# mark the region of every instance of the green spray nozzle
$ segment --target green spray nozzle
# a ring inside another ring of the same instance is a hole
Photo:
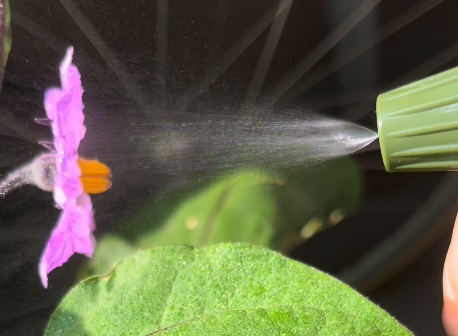
[[[458,67],[447,71],[410,84],[380,95],[377,100],[377,121],[380,146],[386,171],[390,172],[407,171],[431,171],[458,170]]]

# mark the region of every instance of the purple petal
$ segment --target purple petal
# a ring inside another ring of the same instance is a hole
[[[54,88],[50,89],[45,92],[45,101],[44,103],[48,118],[52,120],[52,129],[54,137],[54,145],[56,152],[56,179],[54,191],[54,197],[56,202],[64,209],[66,198],[74,198],[83,192],[78,177],[80,173],[77,163],[79,142],[84,138],[86,129],[84,125],[84,119],[82,99],[83,89],[81,85],[80,75],[76,66],[72,65],[73,48],[68,48],[66,56],[60,66],[60,74],[62,89]]]
[[[83,90],[78,69],[72,64],[73,48],[68,48],[66,56],[60,66],[60,76],[62,88],[53,88],[46,91],[44,103],[47,115],[50,120],[54,137],[54,143],[56,162],[56,169],[54,186],[53,190],[56,203],[63,210],[56,226],[53,231],[42,255],[39,266],[39,273],[44,287],[47,287],[47,275],[50,271],[66,262],[75,253],[80,253],[91,257],[95,244],[95,240],[92,234],[95,228],[90,197],[84,193],[79,178],[81,173],[77,164],[79,143],[84,138],[85,132],[82,97]]]
[[[80,194],[72,204],[67,203],[65,208],[62,212],[57,224],[52,233],[50,238],[47,243],[39,264],[39,272],[43,286],[46,288],[48,280],[47,275],[50,271],[66,262],[74,253],[80,253],[85,255],[91,257],[95,247],[95,240],[92,233],[95,228],[92,211],[92,206],[90,198],[87,194]]]
[[[55,88],[50,88],[52,89],[48,89],[45,93],[45,100],[44,104],[47,115],[50,120],[54,120],[56,115],[57,104],[61,98],[62,97],[62,93],[61,89]]]

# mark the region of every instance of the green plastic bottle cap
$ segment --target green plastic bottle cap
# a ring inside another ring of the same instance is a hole
[[[458,170],[458,67],[413,83],[380,95],[377,100],[377,115],[378,131],[382,156],[386,171],[390,172],[407,171],[431,171]]]

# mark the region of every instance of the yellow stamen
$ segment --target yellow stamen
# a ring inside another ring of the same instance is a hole
[[[111,170],[105,165],[99,161],[95,159],[94,160],[90,160],[81,158],[77,158],[77,163],[82,175],[111,175]]]
[[[83,191],[87,193],[99,193],[103,192],[107,190],[111,187],[111,170],[105,165],[97,160],[90,160],[78,158],[77,163],[80,170],[81,174],[79,178],[81,183],[83,187]]]

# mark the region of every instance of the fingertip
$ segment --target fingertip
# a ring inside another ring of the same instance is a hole
[[[456,299],[458,296],[458,229],[457,227],[458,217],[457,217],[449,249],[447,253],[446,260],[444,265],[443,280],[443,295],[444,301],[442,315],[442,322],[448,336],[458,336],[458,303]]]

